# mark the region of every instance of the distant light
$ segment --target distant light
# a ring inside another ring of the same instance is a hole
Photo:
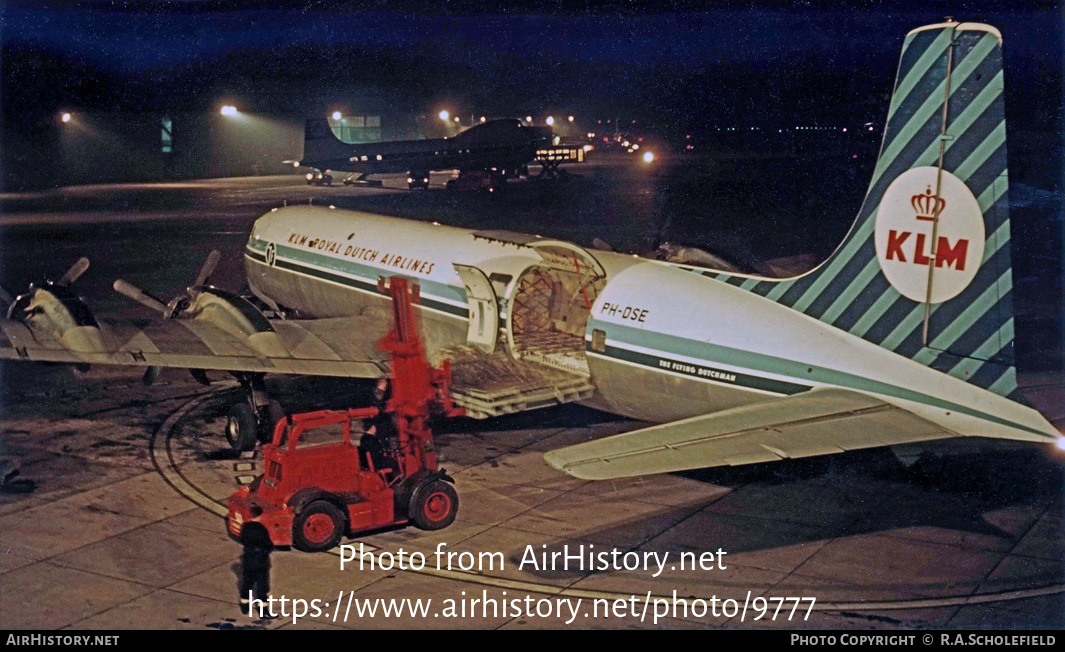
[[[1055,443],[1057,448],[1061,450],[1065,451],[1065,437],[1058,437]]]
[[[643,159],[645,163],[649,163],[653,162],[654,158],[654,156],[652,152],[648,151],[643,154]]]
[[[449,111],[443,110],[438,114],[438,117],[443,121],[448,121],[450,117]]]
[[[874,128],[870,126],[868,129],[868,131],[872,132],[873,130],[874,132]]]
[[[634,143],[632,146],[633,151],[634,150],[638,150],[640,146],[639,145],[638,143]]]
[[[299,161],[295,161],[294,160],[293,165],[295,168],[299,168],[300,167],[300,163]]]
[[[480,118],[480,122],[482,123],[486,122],[486,118],[487,117],[483,116]]]
[[[338,111],[334,111],[332,114],[332,118],[334,121],[338,121],[342,119],[342,114]]]
[[[532,121],[533,121],[531,116],[526,116],[525,121],[528,123],[532,123]]]
[[[235,106],[230,105],[226,105],[221,108],[221,115],[226,116],[237,116],[238,112]]]
[[[573,122],[574,120],[574,116],[571,115],[567,117],[569,122]]]
[[[458,123],[460,122],[460,118],[456,116],[454,119],[455,122]]]
[[[548,116],[545,121],[547,125],[553,125],[554,123],[554,119],[552,116]]]
[[[64,112],[61,116],[61,122],[66,123],[70,121],[72,117],[70,113]]]
[[[586,152],[588,152],[594,149],[592,145],[588,144],[587,144],[583,146],[583,150]]]
[[[595,137],[595,133],[593,132],[589,132],[586,136],[590,139]]]
[[[847,132],[847,128],[842,128],[842,132],[846,133]]]

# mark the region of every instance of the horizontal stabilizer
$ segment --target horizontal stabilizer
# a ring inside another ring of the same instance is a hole
[[[901,444],[952,437],[955,433],[901,408],[860,392],[835,389],[817,389],[808,392],[646,428],[552,451],[544,455],[551,466],[579,478],[601,480],[727,465],[731,466],[834,453],[863,448]]]

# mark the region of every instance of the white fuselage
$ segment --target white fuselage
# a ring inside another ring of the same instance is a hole
[[[474,309],[455,264],[482,270],[496,296],[498,307],[499,347],[518,358],[545,337],[571,342],[571,353],[597,390],[591,405],[649,421],[666,422],[823,387],[842,387],[880,397],[962,436],[984,436],[1046,442],[1058,434],[1036,411],[930,368],[760,296],[675,265],[612,253],[591,253],[561,242],[549,245],[530,236],[466,230],[426,223],[319,207],[294,207],[276,210],[256,221],[245,255],[249,284],[257,294],[309,317],[337,317],[377,310],[387,319],[387,298],[378,291],[378,280],[398,273],[418,282],[428,349],[432,352],[468,343],[471,315],[484,321],[483,307]]]

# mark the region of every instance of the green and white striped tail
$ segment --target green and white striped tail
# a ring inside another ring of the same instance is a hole
[[[1017,390],[1013,351],[1014,327],[1011,293],[1010,235],[1001,35],[993,27],[971,23],[946,23],[919,28],[906,35],[879,158],[860,215],[841,245],[827,261],[805,276],[779,281],[705,272],[711,276],[773,300],[921,363],[1004,396]]]

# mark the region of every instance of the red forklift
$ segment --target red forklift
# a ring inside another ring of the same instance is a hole
[[[465,411],[454,406],[449,391],[451,377],[449,360],[436,369],[429,365],[412,305],[419,300],[419,287],[393,276],[385,288],[383,281],[378,289],[391,295],[393,306],[393,328],[377,345],[391,356],[390,396],[377,406],[344,410],[326,410],[286,416],[274,425],[272,441],[263,446],[264,474],[228,498],[228,533],[239,541],[243,526],[254,521],[264,524],[275,546],[293,546],[308,553],[334,548],[345,535],[412,522],[423,530],[440,530],[454,522],[459,502],[451,477],[438,467],[429,421],[432,416],[459,417]],[[300,446],[305,431],[331,427],[340,430],[340,441]],[[366,433],[358,446],[352,440],[352,422],[360,429],[364,421],[372,424],[376,441],[374,446],[366,445]]]

